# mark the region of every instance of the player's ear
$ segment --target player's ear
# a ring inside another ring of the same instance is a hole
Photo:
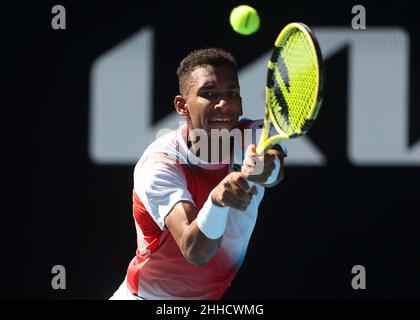
[[[186,104],[186,100],[181,95],[177,95],[174,99],[174,106],[176,110],[179,115],[184,116],[188,115],[188,110]]]

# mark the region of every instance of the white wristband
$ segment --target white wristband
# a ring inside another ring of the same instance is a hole
[[[281,165],[280,161],[278,157],[275,157],[274,164],[275,162],[275,167],[272,172],[270,176],[267,180],[265,184],[269,185],[275,183],[277,179],[280,171]]]
[[[199,212],[197,216],[196,221],[198,227],[205,236],[210,239],[217,239],[221,237],[224,233],[226,226],[229,208],[227,207],[221,207],[214,204],[212,200],[212,194],[211,192],[208,198]]]

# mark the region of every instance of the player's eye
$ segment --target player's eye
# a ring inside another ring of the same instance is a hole
[[[200,95],[203,97],[209,98],[213,96],[214,94],[214,92],[212,91],[202,91]]]
[[[240,93],[236,91],[230,91],[229,94],[231,97],[240,97]]]

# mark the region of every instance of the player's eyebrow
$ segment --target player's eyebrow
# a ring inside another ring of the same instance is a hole
[[[238,89],[241,87],[237,84],[233,84],[235,85],[231,85],[227,88],[230,89]]]
[[[214,88],[215,86],[214,82],[207,82],[205,83],[199,87],[199,89],[204,88]]]
[[[211,88],[210,89],[215,87],[215,84],[212,82],[207,82],[205,83],[197,89],[207,88]],[[229,85],[228,87],[229,91],[231,89],[238,89],[240,88],[238,84],[231,84],[233,85]]]

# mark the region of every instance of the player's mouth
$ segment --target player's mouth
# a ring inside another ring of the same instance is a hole
[[[229,124],[233,122],[233,118],[229,117],[223,117],[217,116],[219,117],[213,117],[209,119],[210,124],[217,124],[215,125],[222,124]]]

